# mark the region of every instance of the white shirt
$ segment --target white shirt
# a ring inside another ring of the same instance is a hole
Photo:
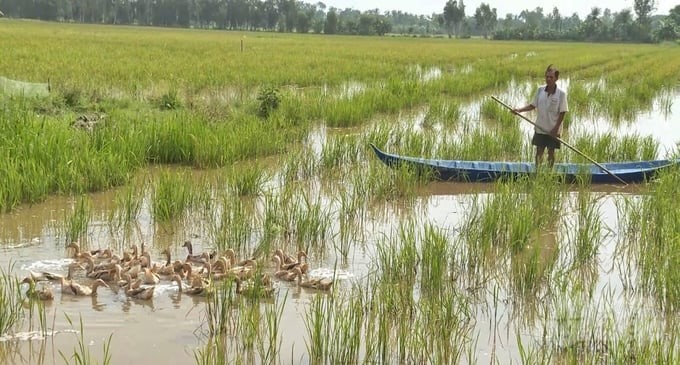
[[[531,104],[536,108],[537,114],[535,132],[542,134],[549,134],[558,122],[559,114],[568,111],[567,94],[557,86],[554,93],[550,95],[545,91],[545,85],[539,88],[535,97]]]

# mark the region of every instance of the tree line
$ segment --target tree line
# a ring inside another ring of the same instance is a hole
[[[561,14],[557,7],[547,14],[540,6],[533,10],[524,10],[519,14],[506,14],[504,18],[499,18],[496,10],[484,2],[468,16],[463,0],[449,0],[444,4],[442,12],[425,16],[396,11],[341,9],[326,6],[323,2],[311,3],[293,0],[0,0],[0,16],[67,22],[113,24],[211,29],[336,34],[377,35],[396,34],[416,36],[436,36],[463,37],[480,36],[498,39],[602,41],[647,42],[680,39],[680,5],[676,6],[665,16],[651,16],[655,5],[654,0],[634,0],[633,9],[625,9],[618,12],[594,7],[584,20],[575,13],[568,16]]]
[[[632,9],[627,8],[617,12],[594,6],[583,21],[576,13],[566,16],[561,14],[558,8],[554,7],[551,12],[544,14],[543,8],[538,7],[533,10],[523,10],[519,15],[507,14],[499,20],[496,9],[482,2],[472,17],[466,17],[464,1],[448,0],[438,21],[447,29],[449,36],[468,36],[475,33],[487,37],[491,36],[496,39],[537,40],[563,40],[605,42],[650,42],[671,41],[680,39],[680,5],[676,5],[667,15],[652,16],[655,6],[655,0],[634,0]]]

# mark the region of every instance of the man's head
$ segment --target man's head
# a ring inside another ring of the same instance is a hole
[[[545,72],[545,77],[546,83],[549,87],[555,84],[559,77],[559,71],[554,65],[550,64],[547,68]]]

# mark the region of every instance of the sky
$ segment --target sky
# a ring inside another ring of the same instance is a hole
[[[595,5],[603,10],[608,8],[614,13],[629,7],[634,14],[633,7],[634,0],[539,0],[463,0],[465,7],[466,16],[473,16],[476,9],[482,2],[489,4],[491,8],[496,8],[498,17],[503,19],[508,12],[517,15],[523,10],[533,10],[537,7],[543,7],[543,14],[549,14],[556,5],[563,16],[571,16],[575,11],[583,20]],[[447,0],[327,0],[322,2],[329,8],[333,7],[341,9],[350,8],[363,11],[379,8],[381,14],[386,11],[397,10],[414,14],[430,15],[434,13],[442,13]],[[653,14],[667,15],[672,7],[680,4],[680,0],[656,0],[656,9]],[[315,3],[318,1],[307,0],[308,3]]]

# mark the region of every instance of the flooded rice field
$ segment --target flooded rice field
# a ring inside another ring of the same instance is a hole
[[[138,174],[137,185],[79,197],[51,197],[41,204],[25,205],[0,217],[0,266],[23,278],[31,273],[50,272],[65,275],[74,259],[74,250],[66,248],[80,212],[85,212],[86,231],[77,242],[89,250],[108,249],[122,257],[135,246],[148,252],[152,265],[165,266],[165,249],[173,260],[187,258],[186,240],[192,243],[193,254],[212,253],[222,255],[231,247],[239,258],[256,258],[258,270],[272,278],[273,295],[255,301],[237,293],[230,280],[211,296],[190,295],[167,277],[161,277],[150,299],[132,299],[114,279],[94,296],[64,295],[58,282],[39,282],[54,291],[54,300],[44,302],[44,317],[29,309],[19,331],[0,337],[0,364],[46,364],[75,362],[75,354],[88,353],[94,362],[127,363],[222,363],[216,357],[227,359],[225,363],[329,363],[329,359],[344,359],[348,363],[378,362],[387,363],[465,363],[570,362],[587,354],[603,361],[630,343],[647,337],[655,350],[678,354],[677,342],[665,343],[662,338],[677,338],[676,312],[664,312],[669,305],[659,291],[669,288],[648,277],[649,264],[640,247],[647,203],[654,203],[651,186],[587,186],[535,185],[525,182],[516,185],[428,182],[381,200],[357,192],[379,191],[361,175],[375,173],[398,179],[375,160],[359,137],[357,162],[345,176],[316,174],[304,179],[305,168],[285,157],[265,164],[268,176],[254,195],[232,197],[221,178],[224,171],[200,171],[176,168],[151,168]],[[639,115],[637,122],[616,126],[617,130],[651,137],[660,143],[660,152],[674,151],[680,138],[680,99],[676,96],[667,109],[659,106]],[[198,198],[179,218],[160,223],[155,217],[158,191],[169,174],[186,176]],[[291,254],[303,248],[307,254],[307,278],[333,279],[331,291],[304,288],[275,276],[277,268],[272,258],[277,248]],[[307,151],[320,160],[329,140],[345,132],[320,129],[311,133]],[[74,270],[74,281],[91,283],[83,268]],[[225,328],[219,341],[212,329],[216,322]],[[526,96],[509,94],[505,96],[518,105]],[[422,78],[437,78],[437,72],[424,69]],[[348,98],[361,87],[347,85]],[[593,120],[592,131],[608,123]],[[201,270],[204,264],[194,262],[193,271]],[[120,220],[128,209],[133,218]],[[226,310],[215,314],[226,301]]]

